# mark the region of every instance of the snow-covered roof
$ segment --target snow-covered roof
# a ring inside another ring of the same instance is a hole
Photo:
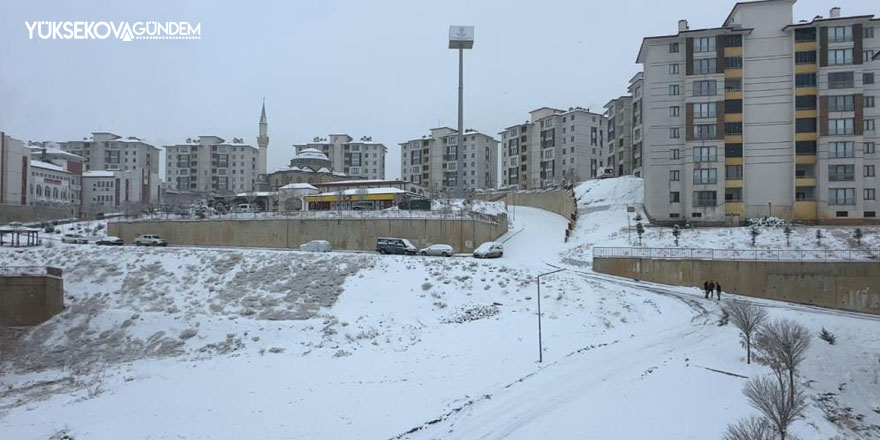
[[[278,188],[283,190],[292,189],[305,189],[317,191],[319,190],[314,186],[308,183],[291,183]]]
[[[267,197],[276,194],[276,192],[253,192],[251,193],[240,193],[236,194],[236,197],[246,197],[250,195],[250,196],[263,197]]]
[[[34,152],[40,152],[45,151],[47,155],[51,155],[73,159],[80,161],[86,160],[81,156],[68,152],[58,148],[52,147],[41,147],[37,145],[32,145],[28,147]]]
[[[375,194],[395,194],[406,193],[407,191],[401,189],[388,187],[382,188],[369,188],[349,189],[342,191],[338,191],[321,193],[320,195],[339,195],[340,193],[343,195]]]
[[[54,164],[37,160],[30,160],[30,166],[45,169],[62,172],[70,173],[62,167]]]
[[[316,172],[323,173],[329,173],[331,172],[328,168],[324,167],[322,167]]]
[[[335,185],[358,184],[363,184],[386,183],[392,182],[397,183],[409,183],[404,181],[398,180],[374,179],[359,179],[355,180],[347,180],[328,182],[324,182],[320,184],[325,185]]]
[[[329,161],[329,158],[325,154],[318,150],[313,148],[307,148],[300,151],[294,158],[294,160],[301,159],[326,160]]]
[[[114,177],[114,173],[111,171],[95,170],[97,171],[86,171],[81,174],[85,178],[106,178],[110,177],[110,178]]]

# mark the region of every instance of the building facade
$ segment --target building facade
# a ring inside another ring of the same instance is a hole
[[[400,143],[401,149],[401,179],[425,187],[430,194],[456,190],[458,175],[458,131],[448,127],[430,129],[430,135]],[[490,136],[473,130],[465,130],[461,157],[463,186],[465,190],[480,189],[495,189],[498,185],[498,141]]]
[[[880,64],[872,59],[880,47],[880,39],[874,36],[879,21],[871,16],[841,17],[839,8],[832,9],[829,17],[792,23],[793,0],[771,0],[738,3],[719,28],[692,29],[682,20],[677,34],[644,38],[637,60],[643,67],[643,170],[647,211],[655,220],[736,223],[748,218],[770,215],[806,222],[862,222],[877,218],[877,121],[875,80]]]
[[[530,120],[524,123],[508,127],[500,133],[502,146],[502,186],[526,189],[579,182],[596,177],[606,165],[607,157],[604,153],[607,123],[607,118],[603,115],[591,112],[587,109],[576,107],[565,110],[543,107],[530,112]]]
[[[607,135],[605,147],[600,155],[605,157],[604,163],[605,168],[613,168],[615,176],[628,175],[632,174],[633,164],[632,135],[632,96],[623,96],[611,100],[604,106],[606,110],[604,115],[607,120]]]
[[[373,179],[385,179],[385,156],[387,152],[387,148],[383,143],[373,142],[372,137],[365,136],[357,141],[347,134],[331,134],[328,138],[314,137],[312,142],[294,145],[297,154],[306,149],[314,149],[323,153],[330,161],[331,169],[356,178]]]
[[[13,138],[4,132],[0,131],[0,205],[14,205],[21,206],[29,204],[28,193],[28,186],[31,173],[30,168],[30,151],[25,145],[23,141]]]
[[[196,139],[190,138],[183,144],[165,146],[166,156],[166,179],[167,189],[171,191],[188,191],[192,192],[224,194],[254,191],[257,183],[258,174],[259,149],[251,145],[245,144],[242,139],[236,138],[231,142],[227,142],[222,138],[215,136],[200,136]]]
[[[643,115],[642,97],[644,81],[642,72],[638,72],[629,82],[628,91],[632,97],[632,104],[631,108],[632,120],[632,174],[637,177],[641,177],[643,160],[642,155],[643,137],[642,139],[643,129],[642,123]]]

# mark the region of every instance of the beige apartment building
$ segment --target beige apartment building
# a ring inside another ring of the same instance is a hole
[[[604,115],[607,120],[607,136],[606,143],[600,155],[605,158],[605,168],[612,168],[615,176],[628,175],[632,174],[633,167],[632,120],[632,109],[633,97],[624,95],[611,100],[604,106],[606,110]]]
[[[644,38],[636,61],[643,66],[642,122],[643,168],[647,212],[657,221],[686,221],[733,224],[768,214],[795,221],[855,223],[876,220],[877,205],[877,111],[874,103],[879,90],[875,81],[880,65],[874,58],[880,47],[880,39],[874,36],[879,22],[871,15],[844,17],[836,7],[827,16],[793,22],[793,0],[769,0],[737,3],[719,28],[692,29],[681,19],[676,34]]]
[[[596,177],[607,165],[608,156],[605,152],[607,120],[605,116],[580,107],[574,107],[564,110],[547,107],[543,107],[530,112],[530,119],[522,124],[510,126],[500,133],[502,145],[502,186],[526,189],[579,182]]]
[[[372,141],[372,137],[364,136],[357,140],[346,134],[331,134],[326,138],[316,137],[309,143],[294,145],[297,154],[307,149],[314,149],[323,153],[330,161],[330,170],[342,173],[357,178],[385,180],[385,156],[387,152],[387,148],[384,144]]]
[[[639,72],[629,80],[628,92],[632,98],[631,108],[632,120],[631,124],[632,134],[631,140],[632,144],[632,175],[638,177],[642,177],[642,167],[643,161],[642,157],[643,149],[643,113],[642,98],[644,87],[644,77],[642,72]]]
[[[166,179],[167,189],[179,192],[227,194],[255,191],[259,174],[258,169],[258,161],[261,157],[259,148],[244,143],[243,139],[235,138],[230,142],[216,136],[200,136],[196,139],[191,138],[182,144],[165,146],[166,156]]]
[[[458,131],[448,127],[430,129],[430,135],[400,143],[401,149],[401,179],[424,187],[431,193],[456,190],[458,175]],[[498,185],[498,141],[490,136],[467,128],[463,134],[462,163],[462,182],[465,190],[484,189],[495,189]]]

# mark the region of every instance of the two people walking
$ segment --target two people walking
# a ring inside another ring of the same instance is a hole
[[[705,298],[708,299],[712,298],[713,292],[715,292],[719,301],[721,298],[721,287],[720,283],[715,283],[717,282],[711,280],[704,282],[704,288]]]

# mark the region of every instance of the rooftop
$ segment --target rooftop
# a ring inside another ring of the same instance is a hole
[[[63,167],[50,163],[37,160],[30,160],[30,166],[33,167],[41,168],[60,172],[69,173],[69,171],[65,170]]]

